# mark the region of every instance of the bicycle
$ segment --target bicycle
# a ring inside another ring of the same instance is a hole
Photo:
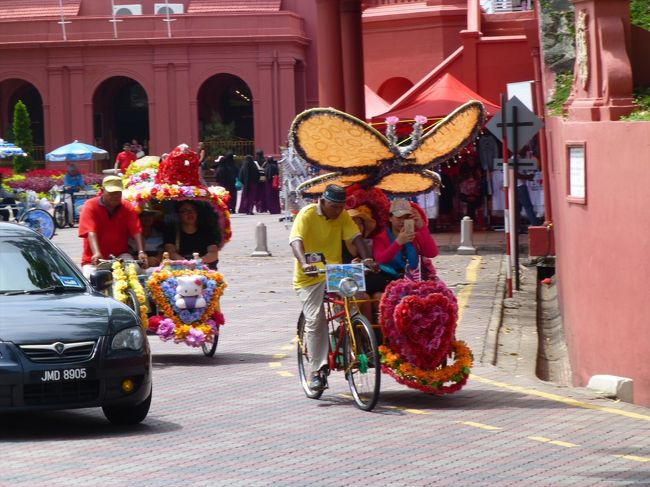
[[[41,234],[50,240],[55,234],[55,222],[51,215],[46,211],[39,208],[29,207],[22,203],[13,203],[0,206],[0,209],[8,211],[8,222],[25,225]]]
[[[377,403],[379,397],[381,377],[381,367],[377,339],[371,323],[360,312],[356,304],[367,301],[353,299],[360,287],[356,280],[350,277],[343,277],[338,283],[337,292],[326,292],[324,302],[330,339],[329,344],[327,375],[333,370],[344,371],[352,395],[357,407],[365,411],[371,411]],[[305,334],[305,314],[301,313],[297,325],[297,353],[299,377],[303,390],[308,398],[318,399],[323,395],[323,390],[312,390],[309,386],[309,376],[307,372],[309,361],[309,352],[306,345]],[[320,269],[317,273],[324,273],[329,282],[337,279],[336,269],[343,266],[326,266],[325,270]]]

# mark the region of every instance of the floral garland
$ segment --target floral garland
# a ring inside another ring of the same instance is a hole
[[[444,394],[456,392],[462,388],[466,383],[470,373],[470,369],[473,363],[473,354],[464,341],[453,341],[451,347],[455,360],[453,364],[441,366],[432,370],[428,370],[417,367],[407,362],[398,354],[385,345],[380,346],[379,350],[382,367],[382,371],[392,376],[396,381],[409,387],[433,394]]]
[[[123,264],[119,261],[112,262],[113,288],[113,298],[120,302],[126,304],[128,300],[127,289],[132,288],[140,306],[140,316],[142,327],[147,323],[147,317],[148,309],[146,305],[146,299],[144,289],[138,278],[135,265],[130,263],[125,273]]]
[[[120,302],[126,303],[128,299],[126,292],[128,288],[128,281],[122,263],[118,261],[114,261],[112,264],[113,286],[113,298]]]
[[[144,289],[138,278],[135,265],[134,264],[130,264],[127,269],[128,282],[129,286],[134,292],[138,301],[142,326],[145,327],[148,321],[148,308],[146,304],[146,298]]]
[[[151,296],[159,307],[162,316],[155,316],[149,319],[149,329],[155,332],[164,341],[173,339],[176,343],[183,342],[191,346],[200,346],[206,342],[211,342],[218,333],[218,328],[226,322],[220,310],[219,299],[227,286],[220,272],[209,270],[204,265],[202,269],[190,267],[197,264],[192,261],[188,261],[183,265],[179,266],[184,268],[174,269],[170,267],[164,267],[152,274],[148,281]],[[200,274],[206,278],[206,286],[202,292],[208,306],[195,310],[180,310],[172,302],[172,298],[176,291],[177,277]]]

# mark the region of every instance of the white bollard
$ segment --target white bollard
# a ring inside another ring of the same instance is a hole
[[[261,222],[256,225],[256,247],[255,251],[251,255],[251,257],[271,256],[271,254],[268,250],[267,245],[267,239],[266,226]]]
[[[457,250],[457,253],[461,255],[472,255],[476,254],[476,249],[473,245],[472,241],[473,227],[473,222],[471,218],[466,215],[461,221],[461,240],[460,245]]]

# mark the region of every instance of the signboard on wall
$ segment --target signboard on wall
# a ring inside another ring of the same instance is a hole
[[[586,198],[586,184],[585,169],[586,165],[585,160],[585,145],[571,145],[567,147],[568,157],[568,167],[567,171],[568,179],[568,197],[570,201],[579,202],[584,202]]]

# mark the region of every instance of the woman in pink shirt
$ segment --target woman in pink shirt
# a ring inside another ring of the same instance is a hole
[[[420,268],[420,257],[432,258],[438,255],[438,248],[430,233],[422,212],[416,204],[403,199],[398,199],[391,202],[389,225],[385,230],[373,238],[373,257],[383,271],[397,278],[403,277],[406,270],[418,272]]]

